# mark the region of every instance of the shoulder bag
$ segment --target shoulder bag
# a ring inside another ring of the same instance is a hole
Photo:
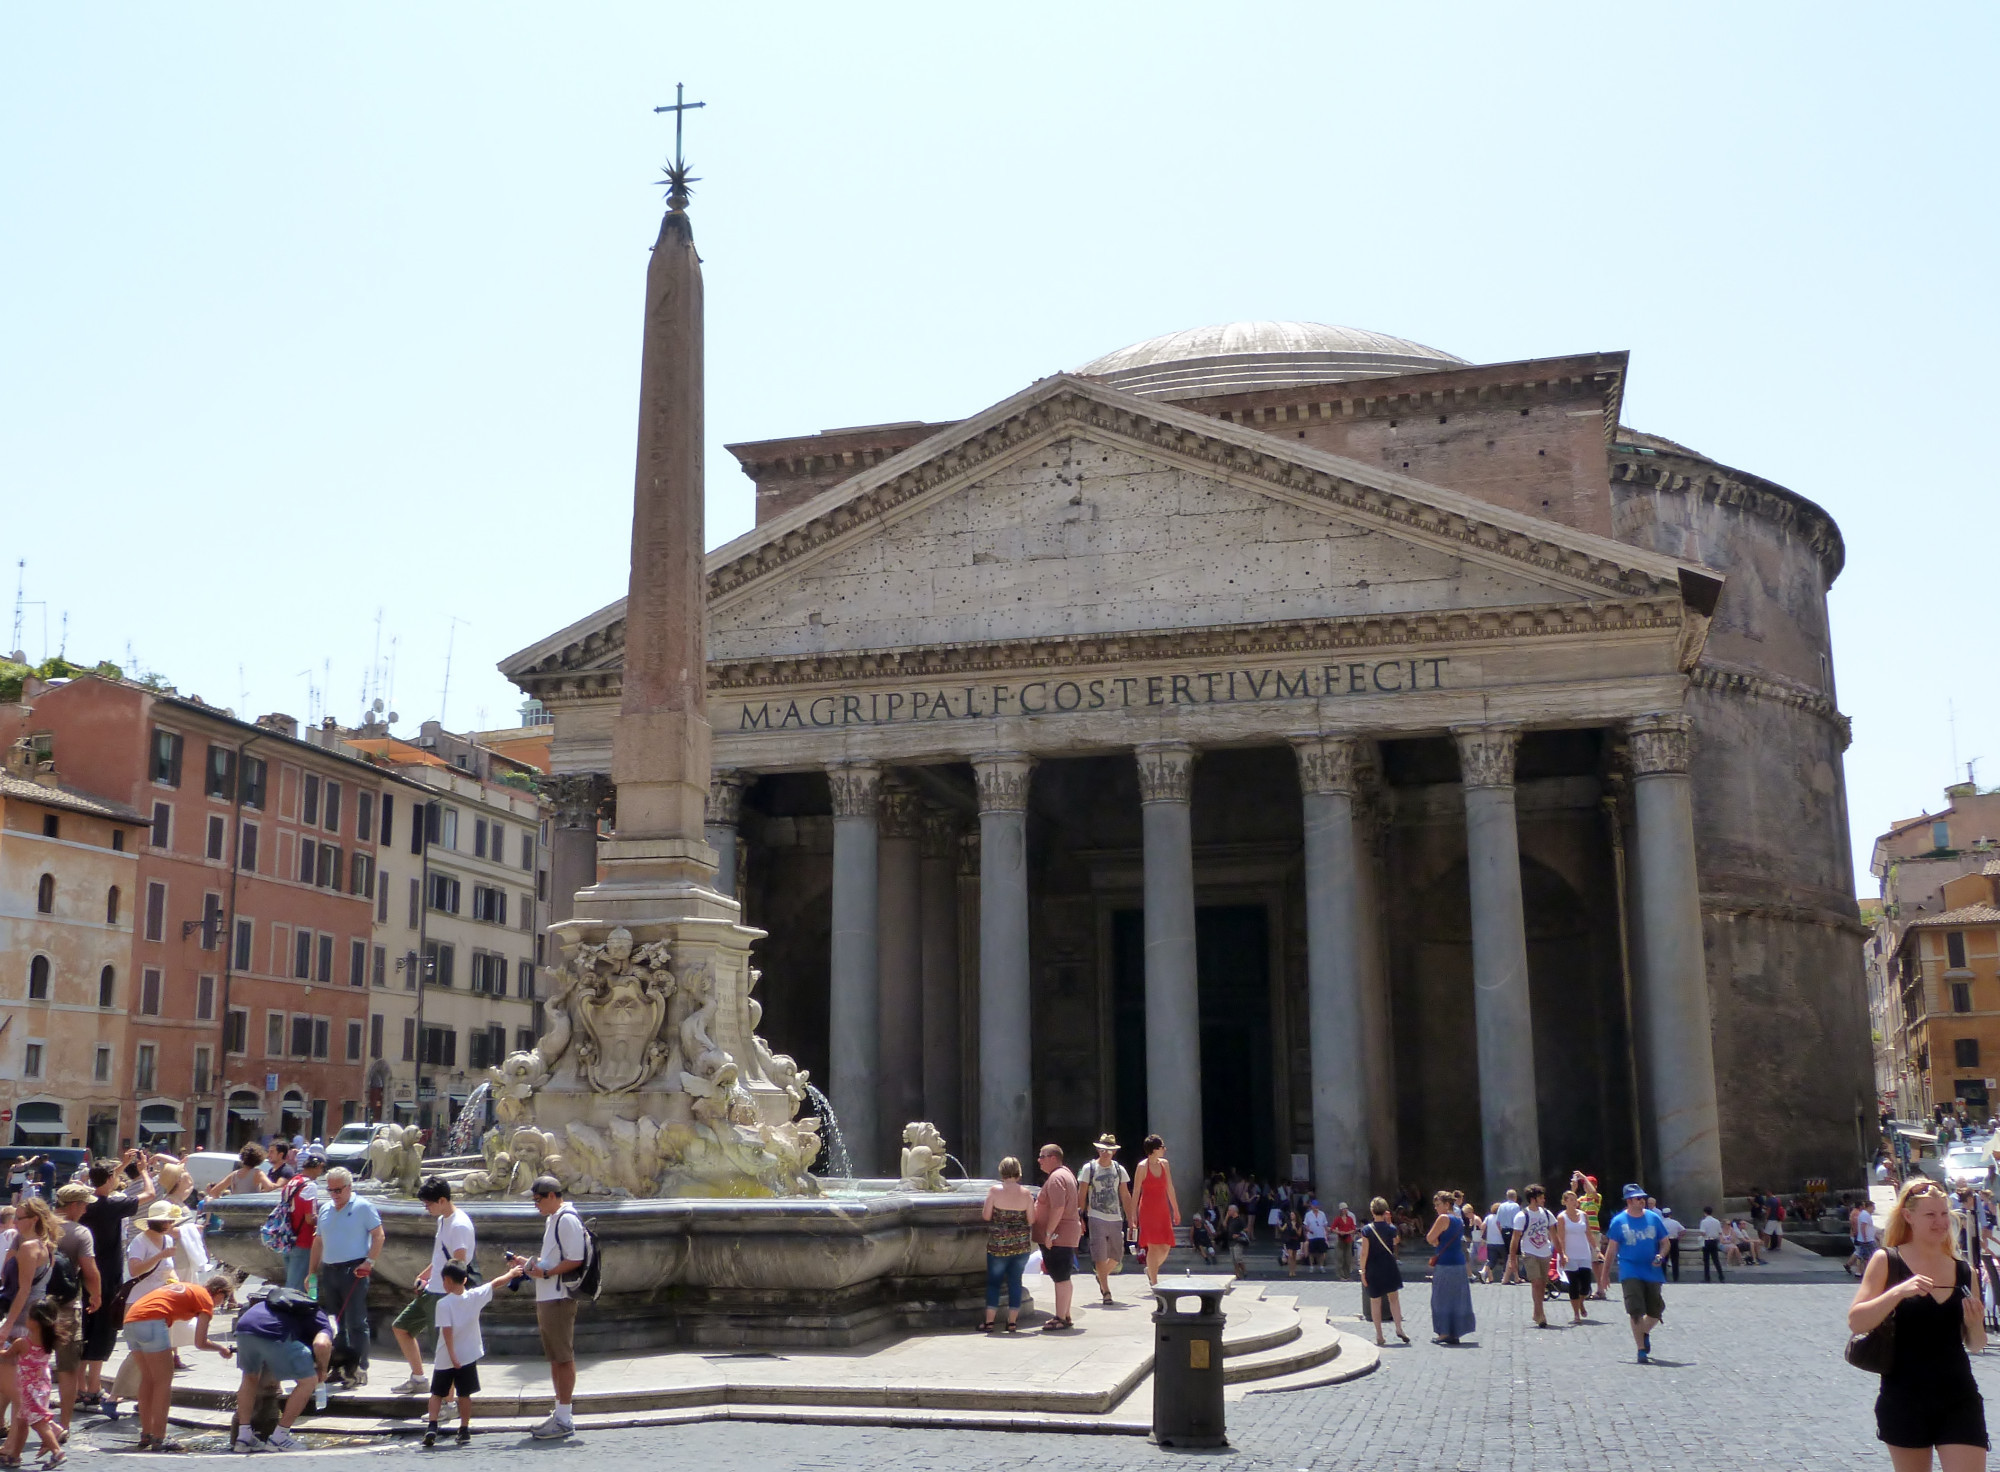
[[[1875,1328],[1865,1334],[1850,1335],[1843,1352],[1847,1363],[1865,1372],[1880,1375],[1888,1373],[1894,1365],[1895,1325],[1899,1303]],[[1883,1249],[1887,1260],[1887,1276],[1885,1290],[1912,1275],[1895,1249]]]

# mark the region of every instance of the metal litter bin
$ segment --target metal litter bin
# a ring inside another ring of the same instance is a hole
[[[1156,1286],[1153,1435],[1158,1446],[1180,1448],[1213,1448],[1227,1445],[1224,1417],[1224,1314],[1220,1300],[1234,1286],[1232,1276],[1189,1276],[1174,1278],[1162,1277]],[[1198,1310],[1184,1311],[1183,1306],[1188,1299],[1198,1300]]]

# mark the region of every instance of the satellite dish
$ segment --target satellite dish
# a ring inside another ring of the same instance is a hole
[[[384,708],[384,702],[382,698],[378,697],[372,703],[371,710],[376,713],[382,712]]]
[[[387,716],[388,723],[393,724],[398,722],[400,719],[398,712],[390,711]]]

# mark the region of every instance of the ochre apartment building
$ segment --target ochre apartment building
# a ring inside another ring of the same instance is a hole
[[[2000,861],[1989,861],[1980,872],[1949,879],[1942,887],[1942,912],[1909,923],[1897,954],[1895,973],[1901,984],[1903,1051],[1914,1063],[1919,1106],[1928,1114],[1936,1105],[1961,1106],[1973,1117],[1990,1117],[2000,1078]]]

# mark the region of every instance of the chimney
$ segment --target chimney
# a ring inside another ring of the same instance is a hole
[[[298,733],[298,722],[296,718],[282,713],[273,712],[258,718],[254,724],[260,728],[296,740]]]

